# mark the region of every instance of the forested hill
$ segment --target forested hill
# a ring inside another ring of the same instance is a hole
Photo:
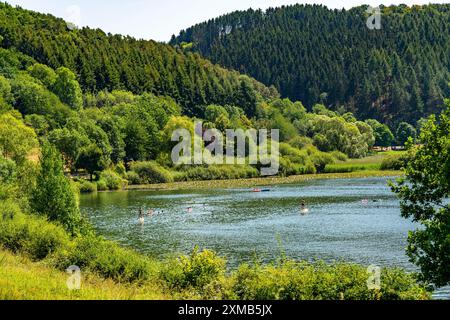
[[[136,39],[119,35],[106,34],[102,31],[87,28],[72,30],[63,19],[26,10],[0,2],[0,47],[17,50],[55,69],[62,66],[68,67],[78,75],[79,81],[84,91],[93,91],[123,89],[138,94],[146,92],[173,97],[183,108],[186,114],[191,115],[202,116],[203,106],[214,103],[224,105],[228,104],[241,106],[251,116],[258,96],[268,97],[276,96],[277,92],[250,78],[214,65],[197,54],[191,53],[185,54],[166,44]]]
[[[449,96],[450,44],[450,4],[407,7],[403,5],[382,8],[381,30],[370,30],[366,25],[368,15],[366,5],[348,10],[331,10],[321,5],[298,5],[269,9],[265,12],[250,10],[243,12],[235,12],[197,25],[181,32],[179,36],[172,38],[171,44],[197,51],[214,62],[250,75],[268,85],[274,84],[283,96],[300,101],[310,107],[319,101],[336,108],[341,105],[363,118],[374,117],[389,123],[401,121],[414,122],[425,114],[437,112],[441,108],[444,96]]]

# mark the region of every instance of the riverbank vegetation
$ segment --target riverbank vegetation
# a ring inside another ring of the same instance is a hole
[[[222,188],[253,188],[256,186],[263,186],[267,187],[280,185],[301,183],[306,182],[310,182],[316,180],[339,179],[365,178],[374,177],[390,177],[394,178],[402,175],[402,171],[388,171],[378,170],[374,171],[366,170],[361,171],[338,173],[310,174],[290,176],[288,177],[265,177],[245,179],[217,180],[212,180],[190,181],[156,184],[130,185],[125,189],[130,190],[192,190],[199,189]]]
[[[324,171],[327,173],[341,173],[350,172],[367,171],[390,170],[394,171],[396,170],[400,170],[405,167],[409,160],[410,156],[407,152],[403,151],[390,151],[388,152],[377,152],[373,155],[360,159],[353,159],[346,161],[337,161],[336,163],[327,165]]]

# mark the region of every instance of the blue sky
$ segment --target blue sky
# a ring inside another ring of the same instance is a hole
[[[89,26],[95,28],[100,28],[107,32],[133,36],[137,38],[152,39],[159,41],[168,41],[173,33],[177,35],[179,31],[192,25],[232,11],[253,8],[265,8],[297,3],[322,3],[331,8],[349,8],[361,4],[368,4],[375,6],[382,3],[386,5],[404,3],[409,5],[429,3],[431,1],[413,0],[391,0],[387,1],[381,0],[311,0],[304,1],[286,0],[125,0],[0,0],[29,9],[58,16],[82,26]],[[436,0],[432,3],[443,3],[449,1]]]

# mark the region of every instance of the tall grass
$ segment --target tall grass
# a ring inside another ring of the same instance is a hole
[[[380,170],[381,168],[381,164],[373,163],[362,164],[346,163],[341,163],[337,164],[330,164],[325,167],[324,172],[325,173],[345,173],[361,171],[373,171]]]
[[[288,260],[283,260],[271,265],[241,265],[237,271],[232,274],[231,287],[229,299],[250,300],[359,300],[414,300],[429,299],[430,295],[424,288],[416,284],[414,276],[407,274],[399,269],[383,269],[381,276],[381,290],[369,290],[367,286],[368,273],[366,268],[355,264],[339,263],[328,265],[322,262],[311,263]]]
[[[238,166],[232,165],[212,165],[210,166],[201,166],[189,167],[180,172],[175,175],[175,181],[190,181],[221,180],[242,179],[258,177],[259,173],[257,169],[247,165]]]
[[[157,283],[148,282],[144,285],[122,284],[116,282],[110,279],[105,279],[83,270],[81,274],[81,290],[69,290],[67,286],[67,282],[69,275],[64,271],[58,270],[46,264],[33,262],[26,256],[9,252],[0,248],[0,300],[130,300],[149,299],[154,300],[169,299],[173,298],[168,293],[164,292],[162,287]]]
[[[363,171],[391,170],[400,170],[401,165],[398,165],[398,160],[404,158],[405,153],[397,151],[390,151],[388,152],[380,152],[370,156],[364,158],[358,159],[353,159],[346,161],[340,161],[334,164],[328,164],[325,168],[324,173],[345,173]]]

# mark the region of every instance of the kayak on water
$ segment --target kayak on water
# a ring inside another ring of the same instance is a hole
[[[269,192],[272,190],[268,189],[263,189],[255,188],[251,191],[254,192],[259,192],[257,193],[262,192]]]

